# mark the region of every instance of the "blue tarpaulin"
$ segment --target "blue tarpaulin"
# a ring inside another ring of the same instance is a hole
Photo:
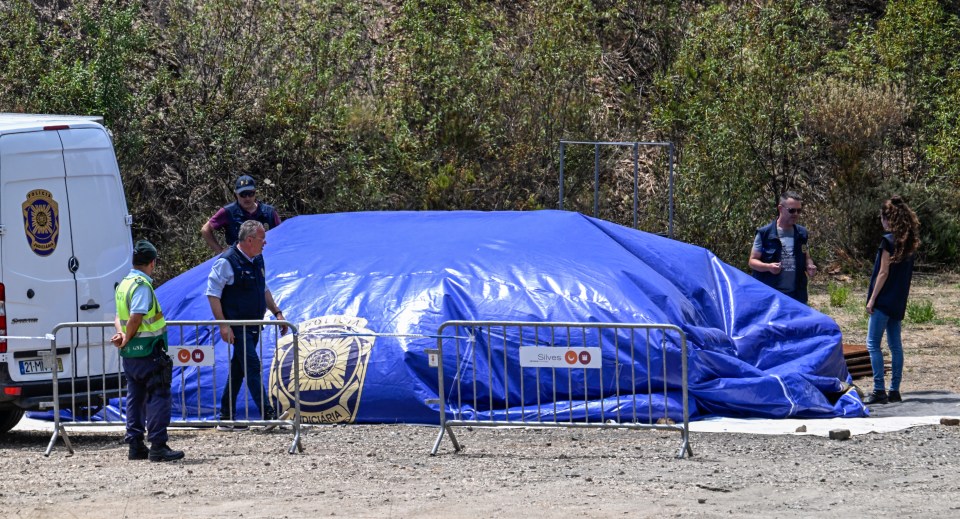
[[[311,333],[346,332],[340,346],[305,364],[307,391],[301,398],[304,408],[322,421],[350,421],[360,423],[439,423],[438,406],[424,402],[438,397],[436,370],[428,366],[425,349],[437,347],[432,337],[447,320],[553,322],[665,323],[679,326],[687,335],[692,418],[714,415],[746,417],[814,417],[867,416],[867,412],[854,392],[844,392],[849,377],[842,353],[840,329],[832,319],[777,292],[723,262],[708,250],[571,212],[456,212],[371,212],[297,216],[269,231],[264,252],[267,282],[286,319],[299,325],[306,343]],[[156,292],[168,321],[213,319],[204,291],[212,259],[163,284]],[[282,338],[275,370],[272,347],[278,338],[270,331],[264,332],[264,379],[288,399],[289,336]],[[175,376],[174,394],[179,394],[181,381],[186,381],[187,414],[215,415],[214,402],[196,402],[197,386],[213,386],[211,368],[183,368],[185,377]],[[216,395],[227,380],[227,346],[213,333],[218,355]],[[174,328],[170,343],[210,342],[211,336],[182,336]],[[374,345],[349,339],[348,333],[379,332]],[[339,383],[317,382],[310,386],[310,377],[334,376]],[[186,413],[175,400],[174,415]],[[505,396],[490,386],[497,402]]]

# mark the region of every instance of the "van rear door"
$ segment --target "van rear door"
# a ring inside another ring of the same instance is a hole
[[[132,221],[128,214],[118,166],[110,138],[101,127],[59,130],[62,143],[67,187],[71,202],[69,206],[73,253],[75,259],[76,309],[79,322],[113,321],[116,314],[114,294],[116,286],[130,270],[132,249],[129,226]],[[117,372],[119,362],[118,350],[108,343],[104,349],[98,328],[96,336],[79,337],[76,359],[87,361],[86,365],[77,365],[75,375],[100,374],[106,364],[108,372]],[[89,355],[81,349],[90,347]],[[58,335],[58,343],[64,339]],[[112,335],[113,327],[107,330]]]
[[[49,333],[60,322],[112,320],[114,311],[112,288],[123,276],[120,265],[129,255],[129,231],[125,225],[125,204],[109,137],[101,127],[70,129],[55,130],[0,134],[0,185],[3,202],[0,206],[0,222],[5,230],[0,249],[6,297],[8,335],[39,337]],[[55,366],[63,376],[84,376],[118,372],[119,366],[115,348],[104,348],[103,332],[94,334],[58,333],[58,347],[74,350],[76,354],[59,356]],[[10,380],[21,382],[48,381],[50,364],[40,362],[39,351],[49,351],[49,342],[12,339],[8,341],[7,368]],[[119,224],[110,221],[111,207],[118,204]],[[118,224],[122,229],[121,240],[114,234]],[[112,241],[121,245],[99,246]]]

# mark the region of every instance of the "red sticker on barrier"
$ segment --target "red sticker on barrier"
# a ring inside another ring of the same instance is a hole
[[[587,351],[582,351],[579,355],[579,359],[582,364],[587,365],[590,363],[591,357],[590,353]]]
[[[208,347],[192,345],[177,345],[169,347],[168,354],[174,362],[174,366],[213,366],[215,358],[213,347]]]
[[[565,355],[565,361],[569,364],[575,364],[577,361],[577,357],[578,359],[577,353],[573,351],[567,351]]]

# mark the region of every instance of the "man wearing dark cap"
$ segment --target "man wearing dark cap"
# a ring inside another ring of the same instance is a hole
[[[201,228],[202,237],[210,249],[216,254],[220,254],[237,242],[240,226],[244,221],[253,220],[260,222],[268,230],[279,225],[281,221],[279,215],[273,206],[256,200],[256,181],[248,175],[242,175],[235,181],[235,191],[236,201],[218,210]],[[224,229],[226,246],[220,244],[214,232],[222,228]]]
[[[119,348],[127,383],[125,443],[129,445],[128,460],[172,461],[184,458],[184,452],[169,449],[167,429],[171,414],[171,394],[172,362],[167,353],[167,333],[165,320],[152,286],[152,275],[156,268],[157,250],[149,241],[140,240],[135,243],[133,254],[133,268],[116,288],[115,297],[117,312],[115,320],[116,333],[110,341]],[[151,444],[149,450],[144,443],[145,432]]]

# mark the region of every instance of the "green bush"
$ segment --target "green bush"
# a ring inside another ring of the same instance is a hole
[[[936,0],[895,0],[888,3],[885,15],[877,25],[874,49],[881,69],[879,73],[902,81],[916,99],[917,145],[923,148],[930,163],[929,171],[939,177],[933,181],[952,179],[955,183],[960,181],[960,166],[958,150],[960,131],[956,122],[960,114],[960,52],[960,22],[955,5],[951,8]]]
[[[230,184],[240,172],[256,176],[263,199],[275,205],[283,216],[342,211],[425,209],[530,210],[556,207],[560,140],[673,141],[676,237],[710,249],[727,262],[744,266],[755,228],[772,220],[776,197],[787,188],[801,192],[806,208],[802,222],[811,229],[811,253],[818,263],[854,270],[873,257],[881,230],[876,215],[879,202],[894,193],[905,195],[922,219],[922,263],[949,267],[959,260],[960,129],[960,24],[955,10],[933,0],[883,2],[884,9],[856,9],[846,2],[710,2],[602,0],[558,0],[554,2],[481,2],[477,0],[292,0],[46,1],[0,1],[0,111],[102,114],[113,132],[135,236],[148,238],[169,252],[164,278],[209,257],[197,228],[233,195]],[[641,148],[639,185],[635,185],[630,148],[604,150],[601,158],[600,217],[630,225],[634,190],[640,195],[640,228],[652,232],[666,230],[666,151]],[[592,212],[594,154],[591,146],[570,146],[565,157],[565,208]]]
[[[916,324],[921,324],[931,322],[936,318],[936,313],[931,300],[922,300],[917,302],[909,301],[907,307],[907,320]]]
[[[849,287],[830,282],[827,288],[830,300],[830,306],[838,308],[843,307],[846,305],[849,295]]]
[[[677,181],[677,213],[679,238],[708,247],[726,261],[743,264],[754,229],[774,219],[777,196],[787,189],[802,191],[808,204],[817,198],[804,187],[812,184],[816,169],[804,164],[811,150],[806,137],[797,131],[807,104],[800,96],[810,74],[814,73],[824,51],[827,26],[824,12],[816,6],[805,7],[798,2],[775,2],[749,6],[713,5],[694,20],[688,37],[683,41],[671,69],[658,77],[653,120],[666,132],[677,137],[682,165]]]

